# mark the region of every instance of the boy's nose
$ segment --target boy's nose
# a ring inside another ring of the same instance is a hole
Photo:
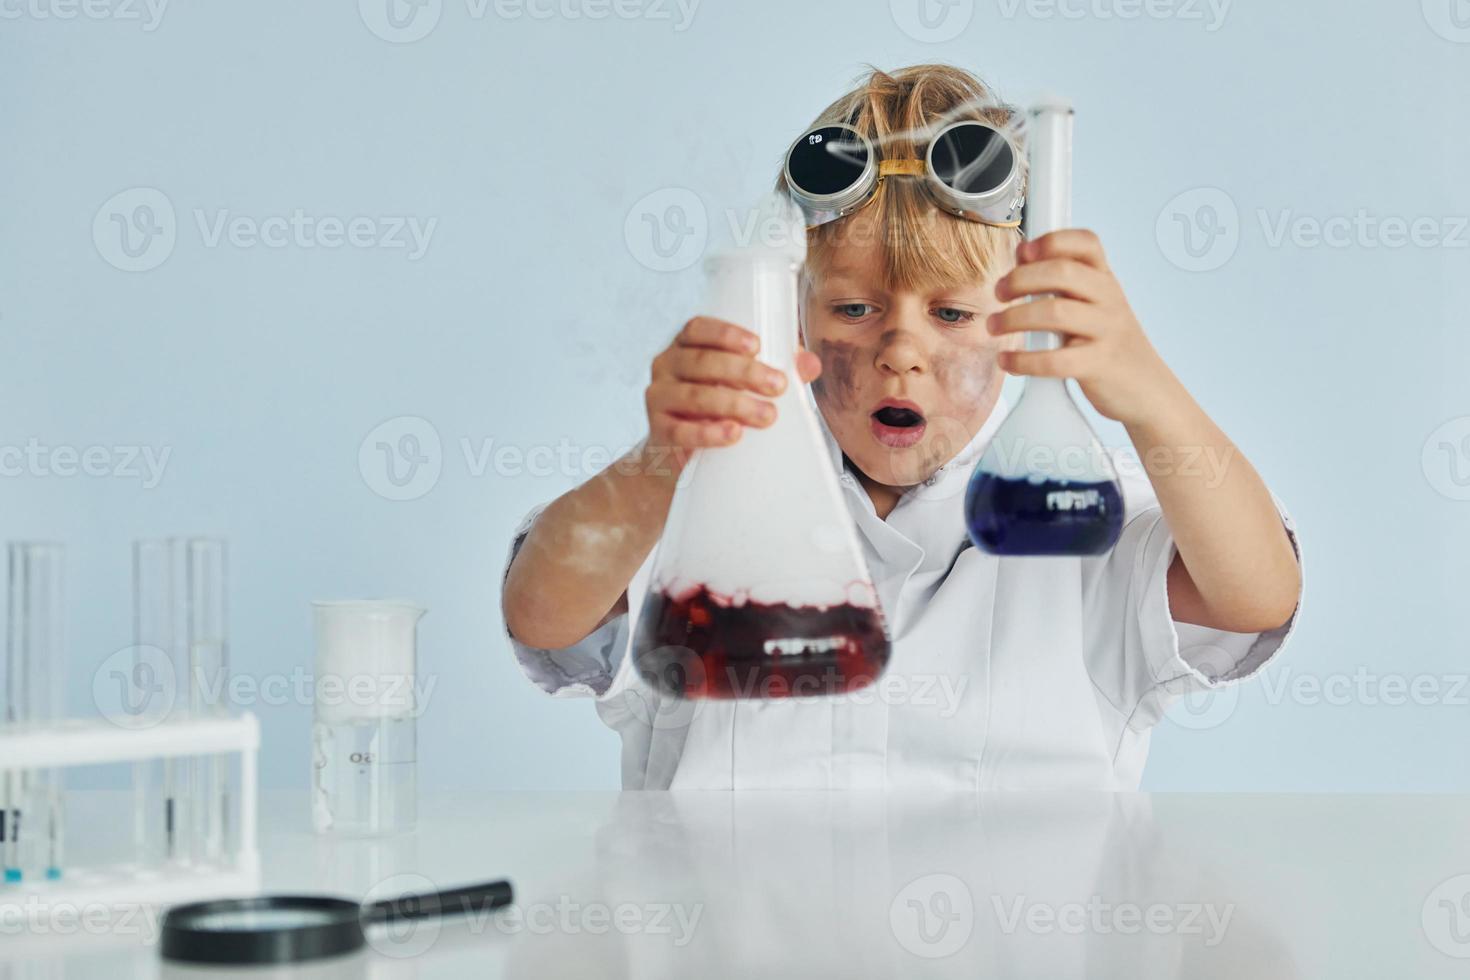
[[[880,370],[900,375],[924,369],[925,359],[920,346],[908,331],[900,329],[886,331],[880,338],[877,363]]]

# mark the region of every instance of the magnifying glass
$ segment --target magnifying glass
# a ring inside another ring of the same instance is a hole
[[[346,899],[315,896],[272,896],[208,901],[176,906],[167,912],[161,924],[161,952],[164,959],[193,963],[224,964],[270,964],[296,962],[347,953],[360,949],[366,942],[365,929],[374,926],[469,912],[483,912],[509,904],[514,896],[509,881],[497,881],[459,887],[433,893],[409,895],[365,905]]]

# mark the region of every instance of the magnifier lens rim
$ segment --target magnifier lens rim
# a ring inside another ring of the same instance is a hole
[[[202,963],[273,963],[296,962],[354,951],[365,945],[361,905],[344,899],[316,896],[263,896],[250,898],[214,900],[170,908],[162,924],[160,938],[162,955],[169,960]],[[247,929],[223,929],[203,927],[198,924],[211,918],[239,914],[295,911],[314,918],[296,925],[269,926]]]

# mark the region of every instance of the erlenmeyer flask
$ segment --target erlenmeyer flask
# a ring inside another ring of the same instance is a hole
[[[778,418],[768,429],[747,428],[735,445],[697,451],[683,474],[668,515],[631,650],[642,678],[664,694],[692,698],[771,698],[843,693],[871,684],[886,665],[890,648],[881,611],[812,403],[794,371],[798,329],[798,273],[805,255],[805,227],[801,215],[786,198],[772,194],[761,205],[755,225],[758,240],[715,254],[706,262],[707,292],[703,313],[747,327],[760,337],[760,360],[787,374],[787,388],[775,401]]]
[[[1027,377],[1021,397],[987,446],[969,482],[965,512],[971,540],[982,550],[999,555],[1091,555],[1106,552],[1117,540],[1123,521],[1123,494],[1108,456],[1070,395],[1063,378]],[[1050,103],[1032,108],[1028,121],[1029,184],[1025,214],[1027,236],[1029,240],[1071,224],[1071,172],[1072,108],[1066,104]],[[1028,350],[1056,349],[1061,343],[1055,333],[1035,332],[1027,334]]]

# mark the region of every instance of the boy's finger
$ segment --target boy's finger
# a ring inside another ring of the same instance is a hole
[[[1017,250],[1018,262],[1026,263],[1057,258],[1070,258],[1102,271],[1108,268],[1106,256],[1099,238],[1094,232],[1086,229],[1061,229],[1022,243]]]
[[[750,426],[765,428],[775,420],[776,407],[769,401],[724,386],[686,382],[672,382],[660,386],[652,396],[655,410],[665,412],[679,418],[699,420],[734,420]]]
[[[1029,302],[1016,304],[989,316],[985,326],[992,335],[1010,334],[1029,331],[1050,330],[1090,338],[1099,335],[1098,309],[1095,305],[1051,296]]]
[[[785,374],[760,362],[749,356],[711,348],[696,348],[680,347],[674,349],[669,360],[673,377],[681,380],[725,385],[773,396],[778,395],[784,390],[786,383]]]
[[[1019,265],[995,283],[995,296],[1005,303],[1026,296],[1044,294],[1056,294],[1084,302],[1098,302],[1108,296],[1113,281],[1108,274],[1074,259],[1058,258]]]
[[[805,350],[799,350],[796,357],[796,366],[798,377],[802,383],[810,383],[821,374],[822,366],[820,359],[816,354]]]
[[[738,423],[731,421],[703,421],[673,418],[669,417],[664,439],[672,445],[685,448],[703,448],[729,445],[739,440],[742,428]]]
[[[674,340],[677,345],[693,347],[710,347],[738,353],[755,354],[759,349],[759,340],[753,332],[727,321],[702,316],[689,319]]]
[[[1080,358],[1085,356],[1083,347],[1065,347],[1060,349],[1044,351],[1002,351],[998,356],[999,366],[1011,375],[1050,377],[1076,377],[1080,366]]]

